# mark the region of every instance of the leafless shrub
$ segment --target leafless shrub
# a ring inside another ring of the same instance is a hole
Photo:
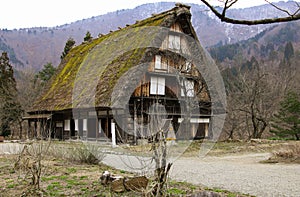
[[[42,163],[44,157],[48,155],[49,145],[50,147],[50,142],[51,141],[47,142],[39,141],[41,142],[37,142],[25,145],[22,150],[18,155],[16,162],[14,164],[14,170],[20,173],[19,178],[23,178],[21,179],[25,180],[28,178],[32,179],[31,180],[30,184],[32,185],[34,189],[40,189],[40,182],[42,174],[42,172],[45,166]]]
[[[71,162],[76,162],[90,164],[97,164],[103,160],[105,156],[105,155],[102,151],[100,146],[94,143],[75,143],[73,144],[67,144],[59,146],[51,147],[51,149],[50,154],[55,157],[58,158],[64,159]]]

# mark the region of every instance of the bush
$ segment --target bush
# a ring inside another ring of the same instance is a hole
[[[90,164],[97,164],[103,160],[105,156],[105,154],[101,151],[101,147],[99,145],[90,143],[83,143],[77,144],[79,143],[76,143],[72,144],[65,144],[59,147],[59,146],[52,147],[50,151],[53,157],[64,159],[72,162],[76,162]]]

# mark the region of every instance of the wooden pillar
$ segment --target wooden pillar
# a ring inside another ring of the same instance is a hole
[[[34,121],[34,131],[33,135],[35,135],[32,137],[37,138],[37,121]]]
[[[107,110],[106,119],[105,132],[108,139],[109,137],[109,110]]]
[[[133,125],[134,129],[133,127],[134,131],[134,143],[136,146],[137,142],[137,127],[136,123],[137,119],[137,111],[136,106],[136,102],[134,99],[134,107],[133,105],[134,109],[134,114]]]
[[[28,123],[27,134],[26,138],[29,139],[30,135],[31,123],[30,119],[28,119]]]
[[[95,130],[96,134],[96,141],[98,141],[99,135],[99,128],[100,130],[99,124],[99,120],[97,116],[96,117],[96,132]]]
[[[40,123],[40,135],[43,140],[45,132],[44,125],[44,120],[42,119]]]

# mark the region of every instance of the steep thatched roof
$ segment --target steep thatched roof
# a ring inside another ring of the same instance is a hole
[[[52,78],[41,97],[35,103],[31,112],[38,111],[58,111],[67,109],[89,107],[95,106],[98,107],[110,107],[112,103],[111,99],[114,86],[117,82],[120,83],[121,76],[134,66],[145,62],[149,62],[149,58],[152,50],[159,48],[162,42],[162,36],[163,32],[161,27],[169,28],[174,23],[183,21],[188,23],[182,27],[186,34],[196,38],[195,33],[190,23],[190,19],[191,15],[188,6],[178,4],[173,9],[153,16],[142,21],[138,21],[134,24],[102,36],[89,42],[87,42],[73,48],[69,53],[62,61],[58,68],[56,75]],[[138,75],[134,73],[131,81],[136,81],[133,77]]]

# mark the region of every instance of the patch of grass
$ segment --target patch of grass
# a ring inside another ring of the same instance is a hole
[[[81,180],[88,179],[88,176],[80,176],[79,179]]]
[[[65,180],[69,178],[68,177],[67,175],[64,175],[56,177],[61,180]]]
[[[239,192],[230,192],[230,191],[218,188],[205,188],[205,190],[214,192],[220,194],[222,195],[220,196],[233,197],[241,197],[250,196],[250,195],[238,193]]]
[[[89,189],[87,188],[81,188],[81,191],[87,191]]]
[[[76,169],[72,167],[73,168],[67,168],[67,171],[70,175],[72,173],[76,173],[78,171]]]
[[[10,184],[6,187],[9,188],[13,188],[17,186],[17,184]]]
[[[167,190],[167,192],[169,195],[173,195],[186,194],[186,191],[180,190],[182,189],[175,188],[171,188]]]
[[[202,190],[200,186],[197,186],[190,183],[185,182],[181,182],[173,180],[169,180],[168,184],[168,188],[167,192],[171,195],[180,194],[189,194],[201,191]]]
[[[71,179],[67,180],[66,181],[68,185],[74,185],[72,186],[78,185],[78,181],[73,179],[69,180]]]
[[[9,178],[5,178],[4,181],[5,179],[7,183],[11,183],[15,181],[14,180]]]
[[[47,177],[43,176],[45,177],[41,177],[41,180],[47,182],[45,181],[50,181],[56,179],[57,177],[58,176],[53,176]]]

